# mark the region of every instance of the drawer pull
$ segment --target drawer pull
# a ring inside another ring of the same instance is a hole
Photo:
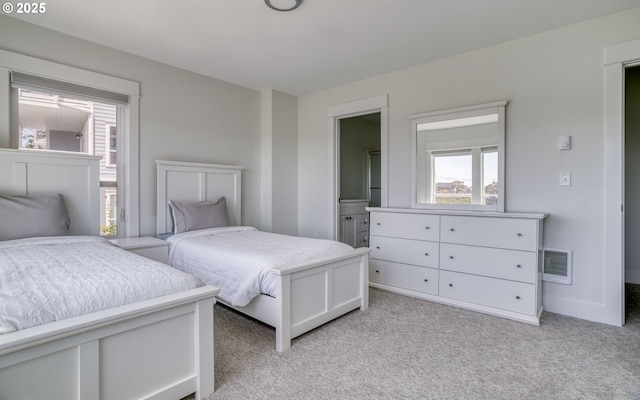
[[[521,268],[523,267],[519,264],[518,263],[517,268]]]
[[[379,226],[382,224],[379,222],[376,224]]]
[[[456,230],[454,228],[450,228],[450,231],[453,232]]]
[[[376,246],[376,249],[380,249],[380,246]]]
[[[425,256],[429,256],[429,253],[425,253]]]
[[[428,279],[424,279],[424,282],[428,282]]]
[[[377,273],[379,273],[379,270],[374,271]]]
[[[519,300],[520,298],[520,296],[516,296],[516,299]]]
[[[450,259],[454,259],[454,256],[449,256]]]
[[[428,230],[431,228],[428,226],[427,226],[424,228]]]
[[[451,283],[450,282],[449,287],[453,287],[453,284]]]
[[[523,234],[521,233],[517,233],[518,238],[519,237],[523,236]]]

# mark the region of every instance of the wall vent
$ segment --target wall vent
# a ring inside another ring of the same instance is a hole
[[[543,280],[556,283],[568,284],[572,284],[572,251],[570,250],[553,248],[543,248]]]

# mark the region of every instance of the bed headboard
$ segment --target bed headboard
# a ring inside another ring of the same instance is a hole
[[[100,231],[99,164],[100,157],[86,154],[5,149],[0,149],[0,195],[14,195],[27,196],[55,194],[60,193],[64,196],[71,220],[70,235],[99,235]]]
[[[173,224],[169,210],[168,201],[190,202],[201,201],[216,201],[222,196],[226,197],[230,225],[241,225],[241,172],[244,167],[238,166],[197,163],[157,160],[157,235],[171,232]]]

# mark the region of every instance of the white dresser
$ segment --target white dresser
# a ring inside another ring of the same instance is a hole
[[[394,292],[500,316],[537,325],[542,312],[541,255],[544,214],[471,212],[448,212],[411,209],[367,208],[370,213],[370,286]]]

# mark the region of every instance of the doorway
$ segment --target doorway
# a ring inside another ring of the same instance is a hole
[[[338,120],[337,136],[339,159],[338,169],[339,191],[338,197],[340,221],[338,235],[338,240],[355,247],[368,247],[369,233],[368,212],[365,207],[374,206],[380,207],[381,137],[380,112],[366,114],[342,118]]]
[[[339,134],[340,152],[340,187],[339,200],[370,200],[370,168],[378,172],[377,181],[378,190],[380,183],[379,175],[380,167],[380,112],[339,119]],[[375,159],[371,160],[372,153],[378,155]]]
[[[630,309],[631,305],[636,303],[629,298],[633,293],[638,293],[640,286],[640,247],[632,244],[640,235],[640,208],[634,205],[640,204],[640,175],[636,173],[640,168],[640,115],[640,66],[625,67],[624,75],[624,95],[625,99],[624,114],[624,203],[627,207],[624,214],[624,260],[625,302],[626,318],[638,311]]]
[[[359,167],[365,179],[359,180],[362,194],[354,197],[366,198],[368,203],[366,175],[367,177],[367,155],[370,150],[379,150],[380,167],[379,171],[380,183],[379,187],[380,197],[380,207],[388,207],[388,159],[387,155],[388,141],[388,94],[381,95],[332,106],[328,108],[329,147],[331,152],[329,169],[330,173],[330,186],[328,204],[330,208],[332,236],[334,240],[340,240],[344,219],[341,219],[341,196],[352,196],[343,192],[341,180],[341,166],[345,161],[341,162],[341,135],[342,121],[344,120],[348,123],[352,117],[361,117],[366,121],[371,122],[371,119],[375,119],[379,134],[376,145],[365,150],[363,167]],[[368,225],[368,218],[356,218],[356,222]],[[346,220],[353,224],[354,219]]]
[[[620,326],[625,324],[625,219],[625,176],[624,109],[625,83],[625,69],[640,65],[640,39],[609,46],[605,48],[604,67],[605,132],[604,151],[605,156],[604,171],[604,252],[605,256],[604,285],[604,301],[598,312],[602,317],[599,322]]]

